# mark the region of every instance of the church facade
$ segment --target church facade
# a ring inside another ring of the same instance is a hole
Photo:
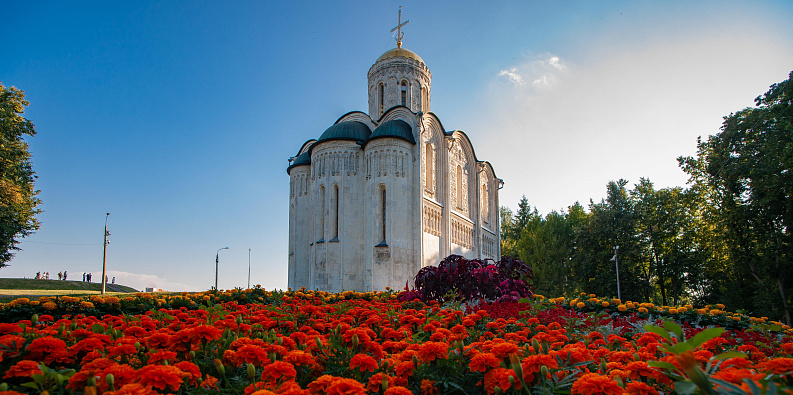
[[[346,290],[366,291],[405,287],[422,267],[436,264],[451,253],[469,258],[500,259],[499,205],[498,192],[503,184],[488,162],[478,160],[468,136],[460,130],[447,131],[431,109],[431,74],[423,59],[397,42],[397,47],[382,54],[368,72],[368,113],[354,111],[343,115],[318,138],[307,141],[290,161],[287,171],[290,178],[288,267],[288,286],[294,289],[303,287],[334,292]]]

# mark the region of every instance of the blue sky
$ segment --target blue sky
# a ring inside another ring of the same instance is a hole
[[[41,229],[20,244],[21,250],[0,275],[4,277],[31,277],[38,271],[68,271],[71,280],[86,272],[101,273],[103,217],[109,212],[108,270],[121,284],[177,290],[203,291],[214,284],[214,251],[229,246],[220,253],[220,289],[247,285],[249,247],[251,251],[251,282],[269,288],[286,288],[288,193],[287,161],[307,139],[316,138],[345,112],[367,109],[366,72],[380,54],[395,46],[390,29],[396,25],[399,5],[406,20],[404,46],[422,56],[433,74],[432,109],[448,129],[463,129],[472,140],[478,159],[490,161],[505,184],[500,203],[514,209],[522,194],[543,213],[602,198],[609,180],[650,178],[658,188],[685,185],[686,178],[675,157],[694,154],[697,137],[717,133],[722,117],[749,105],[773,83],[784,80],[793,67],[793,3],[786,1],[681,1],[535,2],[414,1],[282,2],[258,1],[64,2],[6,1],[0,30],[5,43],[0,55],[0,82],[23,89],[31,104],[24,115],[35,123],[38,134],[29,140],[42,201]]]

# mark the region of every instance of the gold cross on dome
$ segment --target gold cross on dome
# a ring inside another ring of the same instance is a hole
[[[404,37],[404,33],[401,32],[401,27],[404,26],[409,23],[409,19],[403,23],[401,21],[401,9],[402,7],[400,5],[399,10],[399,15],[398,26],[392,29],[391,30],[392,34],[396,29],[397,33],[397,34],[395,38],[397,42],[397,46],[401,48],[402,42],[402,38]]]

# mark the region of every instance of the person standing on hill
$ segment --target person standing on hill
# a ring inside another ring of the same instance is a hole
[[[67,280],[67,271],[64,271],[63,274],[63,279],[64,281]]]

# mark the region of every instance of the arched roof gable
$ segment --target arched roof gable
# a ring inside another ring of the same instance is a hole
[[[298,152],[295,156],[296,157],[310,150],[311,145],[317,141],[316,139],[310,139],[303,144]]]
[[[341,116],[334,124],[337,124],[341,122],[357,121],[366,124],[373,131],[377,126],[369,115],[361,111],[351,111]]]
[[[425,130],[429,128],[429,132],[433,135],[430,140],[434,138],[439,144],[443,142],[443,137],[447,135],[440,120],[433,112],[429,112],[422,115],[422,120],[425,126]]]

